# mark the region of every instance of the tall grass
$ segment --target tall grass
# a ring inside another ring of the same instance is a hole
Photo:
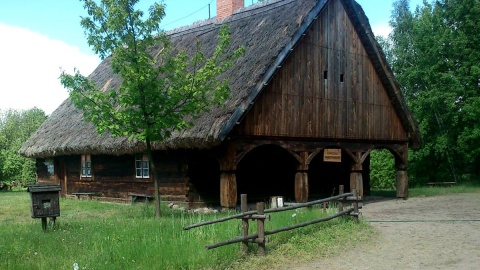
[[[338,220],[294,231],[272,235],[267,246],[268,258],[259,260],[254,256],[242,257],[239,243],[212,250],[206,250],[203,246],[239,236],[241,230],[240,221],[235,220],[185,231],[181,228],[187,225],[228,215],[230,213],[214,214],[190,214],[163,208],[163,216],[160,220],[154,219],[154,208],[146,204],[126,205],[83,200],[61,199],[61,215],[57,220],[56,228],[42,232],[40,220],[30,218],[30,199],[27,192],[2,192],[0,196],[0,269],[72,269],[75,263],[82,269],[221,269],[249,267],[262,268],[262,262],[274,260],[269,267],[292,254],[298,258],[301,253],[304,259],[319,256],[319,250],[331,252],[361,238],[367,238],[371,232],[366,224],[357,225],[345,220]],[[313,208],[273,215],[272,220],[266,223],[267,230],[289,225],[319,217],[323,210]],[[338,245],[338,241],[347,243]],[[255,227],[252,222],[252,233]],[[256,252],[253,246],[251,252]]]

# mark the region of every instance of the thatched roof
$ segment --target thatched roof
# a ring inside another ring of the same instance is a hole
[[[194,40],[198,38],[205,51],[212,51],[216,45],[219,28],[224,23],[229,24],[233,49],[243,45],[246,50],[245,54],[237,60],[232,69],[224,74],[230,81],[231,95],[225,107],[217,108],[196,118],[191,128],[173,134],[168,142],[154,144],[155,149],[182,148],[209,148],[219,144],[224,140],[235,125],[248,110],[253,102],[295,45],[328,2],[327,0],[277,0],[257,4],[240,10],[219,23],[215,18],[177,29],[168,33],[174,45],[179,48],[187,48],[192,46]],[[97,154],[116,154],[137,153],[144,150],[143,144],[120,137],[113,138],[106,134],[97,134],[92,124],[84,122],[82,114],[67,98],[52,114],[39,129],[19,150],[22,155],[30,157],[44,157],[84,153]],[[418,129],[387,64],[384,56],[374,38],[367,19],[360,6],[354,0],[328,0],[332,1],[342,1],[364,44],[398,112],[401,112],[401,118],[405,128],[412,135],[412,144],[419,142]],[[113,75],[110,66],[110,61],[106,58],[90,76],[98,87],[116,88],[120,83],[119,78]]]

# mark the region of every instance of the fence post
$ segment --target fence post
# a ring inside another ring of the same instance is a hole
[[[264,256],[266,255],[265,248],[265,241],[266,243],[264,225],[265,219],[261,218],[257,218],[258,239],[257,237],[258,249],[259,255]],[[264,215],[264,210],[265,206],[264,202],[261,202],[257,203],[257,214],[260,215]]]
[[[248,236],[249,226],[248,219],[247,217],[243,217],[242,220],[242,237],[244,237]],[[242,213],[244,213],[248,211],[247,194],[241,194],[241,209]],[[248,240],[246,240],[242,242],[242,254],[245,255],[247,254],[248,250]]]
[[[357,224],[359,222],[358,215],[358,194],[356,189],[353,189],[352,191],[354,199],[354,220]]]
[[[342,212],[344,210],[342,201],[341,200],[344,200],[342,199],[339,201],[338,202],[338,208],[339,212]],[[344,185],[340,185],[339,188],[339,195],[345,194],[344,193]]]

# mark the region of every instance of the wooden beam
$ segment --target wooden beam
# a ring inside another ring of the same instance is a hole
[[[408,151],[404,150],[406,151],[401,152],[402,155],[395,158],[395,166],[397,170],[396,175],[397,199],[398,198],[408,199],[408,175],[406,169],[407,171],[408,159]]]
[[[407,199],[408,197],[408,176],[406,171],[404,170],[398,170],[396,173],[396,178],[397,194],[397,198]]]
[[[363,167],[361,162],[362,158],[362,152],[354,152],[356,153],[352,153],[355,157],[355,161],[352,165],[352,170],[350,174],[350,189],[351,191],[355,189],[357,192],[358,196],[363,197],[364,194],[363,189],[363,178],[362,173]]]
[[[228,208],[232,208],[236,206],[237,202],[237,187],[236,176],[234,172],[222,172],[220,178],[220,202],[222,207]]]
[[[221,173],[220,176],[220,202],[222,207],[229,208],[235,207],[237,203],[237,185],[235,172],[236,170],[236,146],[232,143],[230,143],[225,146],[225,148],[220,156],[219,161]]]
[[[309,189],[308,178],[308,173],[306,172],[297,172],[295,176],[295,198],[296,202],[301,203],[307,202],[308,200]]]

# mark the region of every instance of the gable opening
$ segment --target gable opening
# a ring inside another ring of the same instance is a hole
[[[350,178],[352,159],[345,150],[341,149],[341,162],[328,162],[324,161],[324,150],[320,151],[309,164],[308,176],[309,182],[309,200],[312,200],[329,197],[338,194],[339,190],[339,185],[344,185],[344,191],[349,193],[350,187]]]
[[[296,168],[299,162],[286,150],[279,146],[271,145],[264,145],[256,148],[249,152],[238,164],[236,173],[237,177],[237,185],[238,195],[243,194],[247,194],[249,202],[262,201],[268,202],[270,197],[275,196],[283,196],[285,201],[295,201],[295,193],[294,188]]]
[[[188,188],[188,196],[189,202],[199,202],[204,203],[208,206],[217,206],[220,202],[219,194],[218,193],[220,189],[220,169],[218,161],[207,153],[202,151],[202,152],[195,154],[190,157],[188,169],[188,174],[191,184]]]

